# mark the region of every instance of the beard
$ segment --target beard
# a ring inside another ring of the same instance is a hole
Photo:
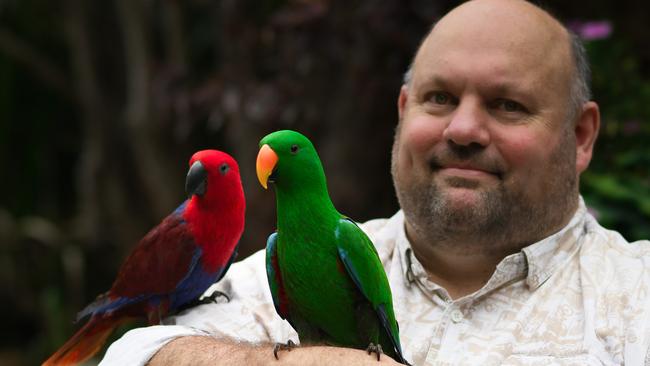
[[[546,180],[537,189],[530,189],[523,182],[509,181],[507,174],[502,174],[502,166],[497,159],[489,159],[482,148],[471,150],[467,147],[447,145],[432,157],[430,163],[431,170],[425,177],[412,175],[411,181],[402,180],[397,164],[397,136],[393,152],[391,171],[398,200],[413,236],[428,245],[446,246],[462,253],[492,254],[517,251],[559,230],[570,218],[576,207],[578,196],[575,162],[575,143],[570,131],[566,131],[551,155],[546,167],[537,167],[533,169],[549,169],[542,177]],[[454,202],[435,177],[435,170],[449,161],[461,162],[472,161],[499,177],[497,184],[482,188],[478,182],[455,177],[444,178],[445,185],[449,187],[471,189],[475,197],[472,204]]]

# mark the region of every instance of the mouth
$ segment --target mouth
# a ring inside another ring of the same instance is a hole
[[[479,179],[487,177],[495,178],[502,181],[503,172],[495,169],[487,169],[482,166],[466,163],[456,163],[440,164],[434,161],[430,162],[430,168],[433,172],[455,177],[469,179]]]

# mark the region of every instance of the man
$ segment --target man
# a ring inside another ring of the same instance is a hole
[[[405,357],[415,365],[453,364],[494,365],[504,364],[549,365],[649,364],[650,326],[650,247],[647,241],[628,244],[619,234],[603,229],[587,212],[578,191],[579,174],[588,167],[599,127],[599,107],[589,100],[588,71],[582,47],[552,16],[523,0],[473,0],[456,8],[438,22],[419,48],[398,99],[399,122],[394,143],[392,173],[402,211],[389,219],[371,221],[362,225],[376,245],[390,281]],[[238,364],[378,364],[363,351],[323,346],[302,347],[279,354],[280,361],[272,359],[272,343],[298,339],[294,331],[275,314],[267,287],[262,252],[232,266],[225,280],[215,287],[232,295],[231,302],[201,306],[170,320],[178,325],[145,328],[132,331],[108,349],[105,364]],[[387,357],[382,357],[382,363],[394,363]]]

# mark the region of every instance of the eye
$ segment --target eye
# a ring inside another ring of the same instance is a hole
[[[458,100],[454,96],[446,92],[440,91],[434,91],[427,94],[426,97],[426,102],[436,106],[453,105],[458,105]]]
[[[501,99],[496,101],[495,106],[498,109],[500,109],[506,112],[511,112],[509,113],[518,112],[528,112],[528,110],[521,104],[517,102],[511,100],[505,99]]]
[[[295,144],[291,146],[290,151],[293,155],[297,154],[299,150],[299,146]]]
[[[433,95],[433,99],[435,103],[440,104],[447,104],[450,100],[449,94],[443,93],[438,92]]]
[[[222,175],[224,175],[228,172],[230,168],[228,164],[226,163],[224,163],[219,166],[219,170]]]

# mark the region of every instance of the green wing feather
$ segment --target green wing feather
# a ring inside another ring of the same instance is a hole
[[[339,256],[352,280],[364,296],[369,301],[376,312],[395,349],[397,356],[397,361],[404,362],[399,336],[398,326],[393,312],[392,297],[388,280],[375,247],[363,231],[351,220],[345,217],[340,220],[336,230],[337,246]]]

